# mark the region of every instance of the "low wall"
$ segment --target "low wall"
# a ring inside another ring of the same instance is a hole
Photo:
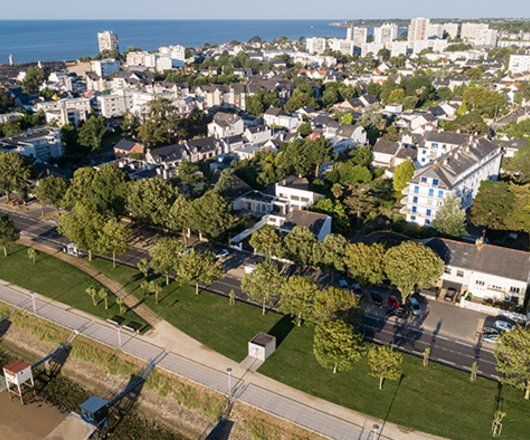
[[[461,297],[460,302],[460,307],[484,313],[488,315],[497,316],[504,316],[514,320],[523,322],[524,323],[529,323],[529,317],[522,314],[500,309],[495,307],[482,304],[475,303],[467,300],[463,297]]]

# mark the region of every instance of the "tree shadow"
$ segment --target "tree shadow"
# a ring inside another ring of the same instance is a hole
[[[401,374],[400,378],[396,387],[393,395],[391,400],[386,414],[384,418],[383,424],[379,433],[378,438],[381,438],[383,431],[388,420],[394,403],[398,393],[400,387],[406,375],[402,374]]]
[[[268,332],[268,334],[276,338],[276,347],[278,348],[295,326],[295,325],[290,315],[285,315],[274,324],[274,325]]]
[[[4,315],[6,316],[0,317],[0,338],[1,338],[6,334],[10,327],[12,323],[11,322],[8,315]]]

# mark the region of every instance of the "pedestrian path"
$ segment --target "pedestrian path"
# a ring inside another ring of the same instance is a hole
[[[85,336],[110,347],[120,349],[125,353],[146,362],[152,358],[162,357],[158,367],[225,394],[230,394],[239,401],[286,420],[331,439],[343,440],[376,438],[372,432],[374,424],[382,425],[379,421],[307,394],[280,383],[260,374],[246,371],[237,363],[203,346],[183,333],[181,345],[179,340],[158,338],[159,344],[153,343],[149,335],[139,335],[115,328],[103,321],[36,294],[32,297],[30,292],[4,282],[0,284],[0,300],[17,308],[27,311],[70,330],[76,330]],[[396,425],[387,423],[378,438],[415,440],[436,438],[427,434],[404,430]],[[229,390],[226,368],[232,368],[232,383]],[[183,346],[191,349],[187,354],[173,349]],[[191,339],[195,344],[187,345],[187,339]],[[173,327],[173,331],[182,333]]]

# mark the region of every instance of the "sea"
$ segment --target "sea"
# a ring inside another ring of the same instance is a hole
[[[0,64],[7,63],[10,53],[14,56],[15,63],[43,61],[60,61],[75,60],[82,56],[91,56],[97,53],[97,33],[106,30],[111,30],[118,33],[122,52],[130,46],[148,50],[153,50],[165,45],[179,44],[188,47],[199,47],[207,43],[224,43],[232,40],[245,41],[258,34],[263,40],[271,40],[280,36],[296,39],[302,36],[309,37],[318,37],[327,36],[344,38],[347,30],[341,27],[331,26],[332,21],[328,20],[0,20]]]

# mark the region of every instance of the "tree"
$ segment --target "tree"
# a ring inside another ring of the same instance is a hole
[[[85,121],[79,130],[78,136],[78,140],[80,144],[91,149],[91,151],[95,151],[100,149],[102,140],[108,129],[102,116],[96,116],[92,115],[90,118]]]
[[[39,87],[43,84],[47,77],[44,69],[40,67],[36,66],[29,67],[23,80],[23,86],[26,93],[36,93],[39,89]]]
[[[339,271],[343,271],[345,266],[346,250],[348,246],[348,242],[342,235],[336,234],[329,234],[324,239],[320,245],[320,263],[321,263],[328,267],[333,268]]]
[[[91,297],[92,301],[94,306],[98,305],[97,304],[96,298],[98,294],[98,290],[93,286],[90,286],[85,289],[85,293],[89,296]]]
[[[289,101],[285,104],[284,108],[286,112],[292,113],[304,107],[310,107],[314,109],[318,109],[318,104],[316,100],[312,95],[310,91],[301,88],[297,88],[293,92]]]
[[[505,229],[508,216],[510,216],[514,208],[515,199],[513,194],[510,190],[508,183],[504,182],[493,182],[485,179],[481,184],[477,195],[471,209],[471,220],[474,225],[479,226],[484,226],[488,228],[501,230]]]
[[[173,238],[163,237],[156,242],[149,250],[149,254],[152,260],[151,265],[152,268],[159,273],[165,276],[167,286],[170,282],[170,272],[177,266],[183,247],[182,243],[178,240]]]
[[[62,215],[59,221],[58,228],[59,232],[73,242],[78,248],[87,250],[90,262],[92,259],[92,252],[98,249],[98,245],[100,233],[105,223],[103,216],[85,204],[77,202],[71,211]]]
[[[111,219],[106,222],[101,231],[98,241],[98,251],[102,254],[112,254],[113,268],[116,268],[116,254],[124,254],[127,248],[128,226],[115,219]]]
[[[171,229],[181,231],[185,244],[187,245],[187,232],[191,226],[191,223],[188,214],[190,206],[190,202],[186,199],[184,195],[179,194],[176,199],[171,208],[169,212],[168,225]]]
[[[505,95],[494,90],[488,89],[482,86],[470,86],[464,91],[463,100],[470,112],[474,112],[483,117],[490,118],[495,118],[502,111],[506,104],[506,99]]]
[[[396,192],[400,192],[407,187],[408,184],[414,175],[415,169],[414,163],[410,160],[406,160],[398,165],[394,171],[393,182],[393,186]]]
[[[416,285],[419,288],[427,288],[432,286],[440,277],[443,273],[444,269],[444,261],[435,254],[434,251],[422,244],[412,241],[405,241],[399,245],[389,249],[384,256],[384,268],[388,279],[401,291],[403,303]]]
[[[58,210],[61,205],[62,200],[68,189],[68,182],[63,178],[52,176],[50,176],[38,181],[37,185],[33,191],[42,205],[49,205],[54,207]]]
[[[162,287],[159,281],[158,280],[154,280],[150,281],[144,280],[141,284],[140,286],[144,291],[146,295],[154,295],[156,304],[158,304],[160,299],[160,295],[162,291]]]
[[[269,262],[262,262],[257,265],[256,269],[250,273],[245,275],[242,280],[241,288],[246,295],[252,300],[261,303],[262,307],[262,314],[265,314],[267,306],[272,306],[275,295],[276,296],[282,291],[284,280],[283,278],[273,265]]]
[[[385,280],[384,265],[385,248],[382,244],[376,243],[370,246],[362,243],[355,243],[348,246],[345,251],[345,264],[351,276],[358,280],[363,285],[380,284]]]
[[[465,115],[458,115],[456,119],[445,124],[444,129],[451,132],[459,132],[470,135],[478,135],[482,136],[487,134],[489,129],[487,124],[486,124],[481,116],[475,113],[469,113]]]
[[[518,328],[508,332],[501,333],[499,340],[496,346],[495,355],[497,362],[497,368],[500,374],[500,381],[523,391],[525,400],[530,399],[530,329],[526,328]]]
[[[316,325],[327,320],[337,319],[349,314],[353,310],[359,308],[359,303],[355,295],[353,295],[349,290],[341,289],[331,286],[329,286],[322,290],[318,290],[315,295],[313,302],[311,321]]]
[[[456,194],[451,193],[446,196],[442,205],[437,214],[433,225],[436,230],[445,235],[456,237],[462,236],[466,230],[466,215],[465,210],[461,209],[462,201]]]
[[[217,263],[214,256],[211,252],[198,252],[194,249],[180,256],[176,268],[177,277],[180,281],[191,285],[195,285],[195,293],[199,295],[199,285],[201,284],[207,286],[213,283],[216,279],[220,278],[223,274],[222,268]]]
[[[74,173],[73,178],[62,200],[63,207],[72,209],[77,202],[81,202],[86,205],[93,205],[94,196],[93,191],[93,181],[97,171],[91,167],[78,168]]]
[[[291,276],[284,285],[284,288],[280,297],[279,306],[283,313],[293,316],[296,325],[301,326],[303,321],[311,317],[312,311],[313,301],[317,291],[317,284],[308,277],[302,276]]]
[[[266,225],[253,233],[249,241],[250,247],[251,245],[255,252],[265,255],[269,262],[274,257],[280,258],[283,254],[283,250],[282,239],[274,227],[270,225]]]
[[[93,177],[91,184],[91,189],[92,203],[95,209],[99,212],[106,215],[112,215],[116,216],[124,213],[128,177],[124,171],[116,166],[110,164],[106,164],[97,171]]]
[[[530,141],[525,144],[525,145],[518,149],[513,158],[506,161],[503,158],[503,168],[504,168],[514,174],[518,182],[523,184],[530,183]]]
[[[108,310],[108,303],[109,295],[108,291],[104,288],[100,288],[102,289],[99,289],[98,294],[99,298],[101,298],[104,302],[105,310]]]
[[[298,264],[304,265],[312,264],[315,260],[315,249],[318,245],[318,242],[314,234],[306,227],[295,226],[287,235],[284,240],[284,245],[288,258]]]
[[[30,176],[30,169],[25,163],[23,157],[18,154],[11,152],[0,152],[0,189],[7,193],[8,199],[9,199],[12,192],[20,191],[21,192],[27,189]]]
[[[33,248],[28,248],[27,253],[29,259],[35,264],[37,259],[38,254],[37,251]]]
[[[135,222],[146,225],[168,226],[170,215],[170,210],[178,194],[177,190],[172,186],[170,182],[160,179],[155,178],[153,179],[141,179],[128,183],[126,205],[126,209]]]
[[[143,258],[137,263],[137,267],[144,277],[145,278],[147,278],[151,270],[151,265],[148,259],[147,258]]]
[[[221,196],[213,191],[208,191],[201,197],[192,201],[188,214],[191,227],[201,235],[204,233],[212,238],[216,238],[228,229],[233,222],[233,218],[230,211],[230,204]]]
[[[353,363],[359,360],[364,352],[364,347],[361,334],[357,333],[349,323],[341,320],[328,320],[321,323],[315,329],[313,348],[313,352],[317,360],[322,367],[332,370],[334,374],[339,371],[348,371],[353,367]]]
[[[122,298],[118,297],[117,299],[116,297],[116,304],[118,305],[119,309],[119,314],[122,316],[124,316],[127,310],[127,307],[126,307],[124,298]]]
[[[235,305],[236,295],[233,289],[231,289],[228,296],[229,298],[229,304],[231,305]]]
[[[135,136],[137,129],[137,120],[135,116],[131,112],[127,110],[124,115],[121,125],[121,130],[123,135],[127,138],[132,138]]]
[[[7,256],[7,246],[12,243],[19,239],[19,233],[10,217],[6,215],[0,215],[0,247],[2,247],[5,256]]]
[[[398,381],[402,374],[402,368],[403,356],[400,352],[395,351],[389,346],[385,346],[371,345],[368,350],[368,362],[370,370],[369,375],[379,379],[379,389],[382,390],[384,381],[384,379]]]

